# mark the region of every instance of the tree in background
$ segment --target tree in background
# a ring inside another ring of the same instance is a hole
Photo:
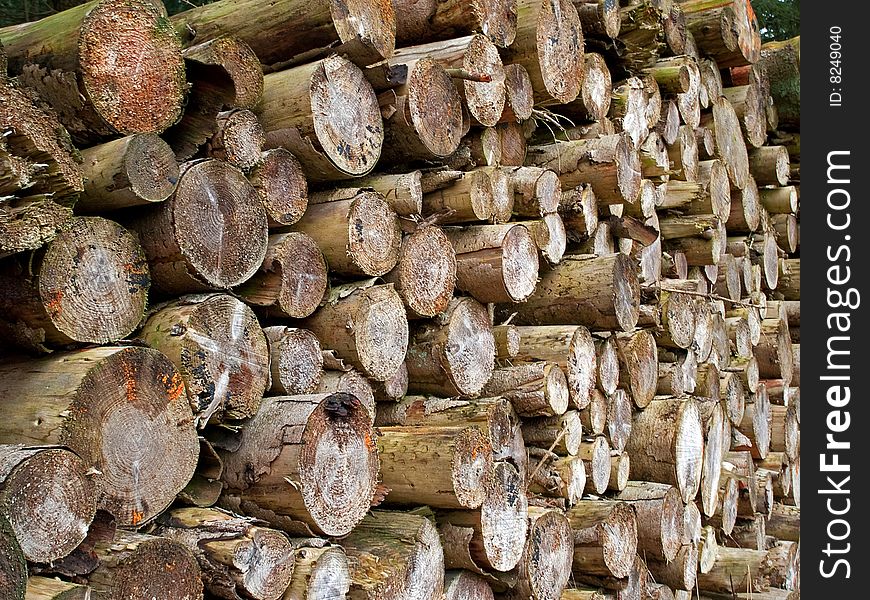
[[[762,40],[765,42],[773,40],[785,40],[800,35],[800,0],[752,0],[752,6],[758,18]]]

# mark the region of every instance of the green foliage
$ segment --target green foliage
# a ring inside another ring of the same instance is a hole
[[[0,27],[38,20],[56,13],[78,5],[83,4],[90,0],[0,0]],[[211,3],[216,0],[163,0],[169,14],[173,15],[195,6]]]
[[[762,41],[783,40],[791,38],[800,34],[800,0],[752,0],[752,5],[758,18],[761,31]]]

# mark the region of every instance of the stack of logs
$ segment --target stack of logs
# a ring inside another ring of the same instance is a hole
[[[799,40],[762,45],[750,2],[738,0],[222,0],[169,17],[156,0],[95,0],[33,23],[0,29],[0,325],[3,336],[0,388],[0,593],[3,599],[150,598],[445,600],[790,599],[799,597],[800,448],[799,373]]]

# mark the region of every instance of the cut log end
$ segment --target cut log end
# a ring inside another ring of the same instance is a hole
[[[281,326],[265,327],[264,332],[269,343],[271,376],[271,392],[282,395],[311,394],[317,387],[323,374],[323,358],[320,343],[312,333],[306,330]]]
[[[532,598],[536,600],[558,600],[570,577],[573,557],[573,533],[568,519],[560,512],[551,510],[534,520],[529,528],[526,549],[519,570],[523,587],[528,586]]]
[[[330,2],[330,11],[332,15],[332,21],[341,41],[347,43],[358,40],[377,54],[371,58],[374,63],[376,58],[387,58],[393,55],[396,44],[396,19],[394,6],[392,0],[350,0],[341,3]]]
[[[547,94],[560,103],[567,103],[576,99],[581,90],[584,71],[583,34],[577,12],[570,0],[558,0],[553,2],[546,2],[541,5],[536,31],[537,49],[540,71]]]
[[[463,70],[473,74],[484,74],[490,80],[483,82],[467,80],[462,82],[464,88],[466,105],[470,113],[480,124],[491,127],[497,124],[501,117],[506,99],[504,67],[496,47],[486,36],[480,35],[473,36],[463,57]]]
[[[494,465],[485,500],[481,506],[480,516],[484,548],[487,560],[492,568],[498,571],[508,571],[516,566],[520,559],[526,542],[528,505],[521,474],[514,466],[506,462],[499,462]]]
[[[506,117],[516,121],[524,121],[530,118],[533,110],[534,100],[532,84],[527,70],[521,64],[510,64],[504,66],[505,76],[506,106],[502,117],[503,121]]]
[[[502,245],[502,271],[501,276],[504,282],[504,286],[511,301],[516,302],[522,302],[534,292],[537,281],[539,264],[538,257],[538,249],[532,236],[528,229],[522,226],[510,228],[505,236]]]
[[[456,280],[456,255],[448,239],[439,227],[422,227],[403,240],[401,256],[395,271],[396,278],[392,280],[409,309],[418,316],[432,317],[444,311],[452,296]]]
[[[290,152],[282,148],[276,148],[263,153],[259,159],[260,164],[251,171],[249,179],[259,195],[271,223],[278,225],[292,225],[302,217],[307,207],[307,182],[300,164]]]
[[[456,150],[463,134],[462,111],[462,101],[453,81],[444,68],[432,58],[427,56],[417,62],[413,68],[408,82],[410,115],[416,133],[427,150],[437,157],[447,157]]]
[[[374,276],[384,275],[396,265],[398,259],[401,240],[401,231],[398,218],[381,195],[374,192],[364,192],[357,195],[350,208],[347,218],[347,228],[348,242],[347,253],[362,272]]]
[[[496,45],[503,48],[507,48],[514,42],[517,31],[517,13],[516,0],[472,0],[471,5],[479,21],[479,29]]]
[[[88,97],[102,118],[115,130],[123,134],[161,132],[178,120],[181,115],[186,91],[185,67],[179,39],[165,17],[162,7],[145,2],[134,5],[111,3],[99,3],[83,19],[78,45],[83,84]]]
[[[401,366],[408,344],[408,328],[405,310],[400,297],[391,286],[377,286],[368,291],[364,310],[358,313],[354,322],[356,351],[364,371],[375,380],[383,381],[393,376]]]

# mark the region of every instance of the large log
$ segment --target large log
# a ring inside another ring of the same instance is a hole
[[[18,75],[22,83],[34,88],[47,102],[55,107],[61,121],[76,141],[80,143],[118,134],[159,133],[178,120],[182,112],[186,91],[186,80],[180,40],[167,22],[165,9],[161,3],[142,0],[94,0],[34,22],[3,28],[0,32],[0,39],[5,47],[10,73]]]
[[[269,364],[270,356],[266,338],[254,313],[246,304],[229,295],[216,294],[200,296],[186,296],[162,306],[146,322],[138,335],[145,343],[165,354],[175,365],[181,374],[194,411],[197,427],[203,427],[209,423],[216,424],[244,419],[254,415],[267,388],[270,376]]]
[[[724,1],[709,2],[705,0],[688,0],[680,4],[685,15],[688,29],[692,34],[700,50],[715,61],[720,68],[739,66],[757,62],[760,57],[761,43],[758,21],[750,4],[738,1]]]
[[[149,270],[142,248],[132,234],[116,223],[99,217],[78,217],[69,222],[69,227],[26,263],[14,261],[6,265],[6,272],[0,275],[0,310],[4,312],[5,329],[12,341],[32,350],[40,350],[47,346],[61,346],[79,342],[99,344],[116,341],[130,334],[141,322],[146,307],[150,283]]]
[[[137,232],[150,265],[154,287],[164,294],[175,294],[213,289],[227,289],[242,283],[251,277],[262,263],[268,243],[268,235],[266,214],[256,192],[240,170],[222,161],[209,159],[185,164],[176,190],[172,197],[134,219],[129,225]]]
[[[270,74],[264,77],[263,96],[255,111],[267,135],[267,147],[285,147],[298,159],[310,181],[327,181],[365,175],[373,169],[380,155],[384,137],[383,122],[376,94],[361,69],[341,56],[333,55],[323,60]],[[390,3],[378,0],[378,4],[385,5]]]
[[[371,64],[391,55],[395,46],[396,21],[392,2],[380,0],[361,0],[345,3],[328,0],[318,0],[314,3],[286,0],[265,4],[253,0],[225,0],[196,7],[172,16],[172,24],[187,42],[196,44],[230,35],[247,42],[263,64],[272,65],[303,60],[314,50],[325,52],[330,49],[346,53],[363,64]]]
[[[170,361],[156,350],[138,347],[99,347],[65,354],[60,353],[35,361],[6,360],[0,369],[0,385],[6,416],[0,429],[0,441],[7,443],[63,444],[78,454],[87,466],[101,473],[98,507],[113,514],[121,526],[137,526],[148,522],[169,505],[194,474],[199,447],[191,409],[181,376]],[[27,377],[20,376],[25,369]]]
[[[583,500],[570,509],[566,514],[574,532],[574,551],[573,570],[574,580],[582,582],[597,577],[612,577],[617,579],[629,576],[636,553],[638,541],[637,517],[634,510],[629,504],[611,501]]]
[[[294,557],[290,540],[281,532],[257,525],[254,520],[211,508],[179,508],[164,514],[154,532],[161,537],[182,544],[195,556],[203,575],[202,580],[205,588],[209,593],[221,598],[234,599],[243,596],[256,600],[268,600],[281,597],[290,583],[294,568]]]
[[[73,453],[60,447],[12,445],[0,445],[0,510],[7,519],[27,560],[38,563],[49,563],[66,557],[84,540],[96,510],[97,481],[84,462]]]
[[[268,516],[279,526],[288,528],[279,517],[287,517],[298,530],[305,531],[307,526],[316,532],[332,536],[342,536],[350,532],[366,514],[374,496],[379,466],[378,453],[369,414],[353,395],[340,393],[273,397],[264,400],[258,413],[247,423],[239,435],[238,448],[232,452],[219,452],[225,464],[223,479],[226,485],[222,505],[259,517]]]
[[[456,0],[426,0],[422,1],[404,0],[393,0],[396,14],[396,42],[402,46],[420,42],[454,38],[478,31],[483,32],[492,42],[501,47],[509,47],[513,42],[516,35],[516,0],[474,0],[468,3]]]

